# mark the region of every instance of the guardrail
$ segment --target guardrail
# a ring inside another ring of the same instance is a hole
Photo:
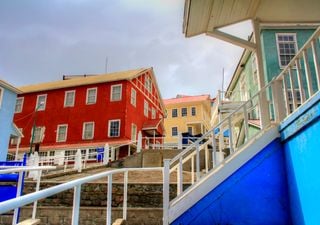
[[[165,225],[169,224],[168,218],[170,207],[178,201],[184,191],[183,186],[184,181],[183,170],[189,169],[192,174],[195,174],[195,178],[197,182],[203,177],[209,174],[211,170],[219,166],[231,155],[240,150],[241,147],[258,134],[265,131],[272,123],[278,124],[291,114],[315,94],[319,92],[320,84],[320,77],[319,56],[320,48],[319,44],[320,28],[318,28],[287,66],[283,70],[280,74],[253,96],[215,126],[201,138],[187,148],[171,160],[164,160],[164,194],[163,198],[164,222]],[[170,202],[169,197],[169,184],[170,176],[175,170],[177,173],[177,192],[174,198]],[[205,169],[201,171],[200,162],[201,164],[200,154],[205,149]],[[193,181],[194,175],[192,179],[193,184],[188,189],[198,184]],[[208,153],[208,147],[211,147],[211,154]]]
[[[114,174],[124,174],[124,182],[123,205],[123,219],[126,220],[127,218],[127,208],[128,186],[128,173],[132,171],[141,171],[145,172],[150,171],[163,171],[163,167],[157,167],[153,168],[127,168],[108,171],[86,177],[67,182],[62,184],[38,191],[34,193],[29,194],[22,196],[0,203],[0,214],[4,213],[17,208],[24,206],[28,204],[37,202],[38,200],[43,199],[67,190],[74,188],[74,195],[72,215],[72,225],[78,225],[79,221],[79,216],[81,193],[81,185],[90,182],[103,178],[107,177],[108,181],[107,194],[107,211],[106,224],[111,225],[112,218],[111,214],[112,204],[112,179]]]

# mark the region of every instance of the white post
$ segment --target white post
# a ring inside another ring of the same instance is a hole
[[[73,203],[72,220],[72,225],[78,225],[79,219],[80,200],[81,192],[81,185],[78,185],[74,187],[74,194]]]
[[[79,172],[83,171],[82,170],[82,160],[81,151],[82,150],[78,149],[75,156],[74,165],[74,169],[78,171]]]
[[[111,147],[111,161],[114,161],[115,159],[115,147]]]
[[[128,184],[128,171],[125,171],[124,174],[124,192],[123,207],[123,220],[127,220],[127,200]]]
[[[104,149],[103,164],[106,165],[109,163],[109,158],[110,150],[109,145],[110,144],[106,143]]]
[[[112,204],[112,174],[110,174],[109,176],[108,174],[108,179],[107,196],[107,214],[106,223],[107,225],[111,225],[111,220]]]
[[[200,154],[199,143],[197,143],[196,146],[196,181],[199,181],[200,179]]]
[[[18,160],[18,156],[19,148],[21,140],[21,138],[19,135],[17,142],[16,149],[15,158],[16,162]]]
[[[169,197],[170,191],[169,193],[170,177],[170,159],[164,159],[163,178],[163,225],[169,225]]]
[[[183,149],[182,144],[182,138],[183,140],[182,135],[180,132],[178,135],[178,150],[182,150]]]
[[[18,182],[17,186],[17,190],[16,197],[19,197],[21,194],[20,190],[21,191],[23,176],[23,171],[22,171],[20,172],[19,173]],[[19,211],[19,208],[15,208],[14,211],[14,213],[12,223],[14,225],[18,224],[17,223]]]
[[[40,181],[42,173],[42,170],[40,170],[39,173],[39,175],[37,179],[36,186],[36,191],[37,193],[40,189]],[[36,218],[37,202],[39,201],[35,201],[33,207],[32,215],[32,219],[35,219]]]
[[[183,190],[183,185],[182,187],[183,181],[183,168],[182,157],[180,157],[179,162],[179,164],[177,168],[177,195],[180,195]]]
[[[139,131],[138,136],[137,152],[138,153],[140,153],[142,148],[142,136],[141,131]]]

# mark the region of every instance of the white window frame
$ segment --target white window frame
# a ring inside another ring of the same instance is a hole
[[[145,99],[144,101],[144,116],[148,118],[149,112],[149,104]]]
[[[41,95],[37,95],[37,98],[35,110],[38,111],[44,111],[46,108],[47,94],[43,94]],[[40,98],[43,97],[44,97],[43,105],[40,107]]]
[[[297,54],[298,50],[297,42],[296,33],[276,33],[276,42],[278,58],[279,66],[282,70],[284,68],[288,65],[282,65],[281,61],[279,45],[281,42],[286,43],[293,43],[295,48],[295,53],[292,57],[291,59]],[[278,38],[280,36],[292,36],[294,40],[292,41],[279,41]]]
[[[146,76],[145,79],[145,87],[149,93],[152,93],[152,81],[150,77],[148,76]]]
[[[31,131],[31,139],[34,144],[37,143],[41,143],[43,141],[44,137],[45,127],[43,126],[39,126],[32,128]],[[41,129],[39,131],[39,134],[37,134],[37,129]],[[34,128],[36,129],[34,133],[33,134],[33,130]],[[37,137],[38,136],[40,137]]]
[[[110,101],[114,102],[115,101],[121,101],[122,99],[122,84],[115,84],[117,85],[113,85],[111,86]],[[114,93],[114,88],[117,88],[120,87],[120,95],[118,99],[117,97],[116,99],[115,94],[119,94],[118,93]]]
[[[68,128],[68,124],[59,124],[57,127],[56,138],[56,142],[66,142],[67,138]],[[60,131],[59,133],[61,127],[65,127],[66,128],[65,130],[65,134],[63,139],[61,140],[59,140],[59,135]]]
[[[136,107],[136,95],[137,93],[135,89],[133,88],[131,88],[131,97],[130,101],[132,105]]]
[[[151,113],[152,111],[151,115],[152,113],[151,117],[152,119],[156,119],[156,110],[153,106],[152,109]]]
[[[21,141],[21,139],[22,137],[17,136],[10,139],[12,140],[10,141],[11,145],[17,145],[18,143],[19,137],[20,139],[20,143]],[[18,129],[22,134],[23,132],[23,128],[18,128]]]
[[[85,122],[83,123],[82,138],[84,140],[92,140],[94,137],[95,123],[93,122]],[[92,133],[91,137],[85,137],[85,131],[86,125],[89,125],[87,124],[92,124]]]
[[[0,87],[0,109],[2,105],[3,96],[4,92],[4,88]]]
[[[18,97],[16,100],[15,109],[15,113],[21,113],[23,109],[24,99],[24,97]],[[19,110],[17,110],[17,104],[20,99],[21,101],[21,102]]]
[[[74,107],[75,101],[75,90],[71,90],[69,91],[65,91],[64,106],[65,107]],[[72,102],[71,104],[67,104],[67,98],[68,94],[71,94],[69,93],[73,93],[73,97]]]
[[[176,127],[171,127],[171,136],[174,137],[178,136],[178,127],[174,126]],[[174,130],[172,129],[176,129],[176,133],[175,136],[173,130],[174,132]]]
[[[86,94],[86,103],[87,105],[96,104],[97,98],[97,87],[93,87],[95,88],[88,88]],[[95,102],[89,102],[89,92],[93,90],[95,90],[94,101]]]
[[[121,127],[121,120],[119,119],[115,119],[113,120],[109,120],[108,123],[108,137],[112,138],[119,137],[120,137]],[[111,136],[111,125],[113,122],[117,122],[119,123],[118,130],[118,135],[116,136]]]
[[[132,141],[136,141],[137,139],[137,125],[133,123],[131,125],[131,139]]]

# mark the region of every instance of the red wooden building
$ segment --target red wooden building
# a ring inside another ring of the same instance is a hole
[[[137,140],[138,132],[141,131],[143,137],[149,136],[163,136],[163,124],[164,106],[152,68],[147,68],[100,75],[64,76],[63,80],[20,87],[23,93],[18,95],[15,111],[14,121],[24,135],[21,141],[19,153],[28,152],[32,143],[33,150],[37,150],[41,156],[66,155],[73,155],[76,149],[81,149],[83,153],[91,153],[102,147],[107,143],[111,146],[127,145],[118,149],[116,155],[120,158],[130,154],[129,149],[134,152],[134,144],[129,148],[130,143]],[[12,141],[10,151],[14,152],[16,143]]]

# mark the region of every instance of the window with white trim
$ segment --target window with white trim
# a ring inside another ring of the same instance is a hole
[[[19,113],[22,112],[23,107],[24,97],[19,97],[16,99],[15,112],[15,113]]]
[[[56,142],[65,142],[67,139],[67,135],[68,125],[66,124],[62,124],[57,126],[57,131]]]
[[[39,143],[43,141],[44,137],[45,127],[43,126],[37,126],[39,127],[35,127],[34,133],[33,131],[33,127],[31,130],[31,139],[33,143]]]
[[[46,104],[47,94],[43,94],[45,95],[39,95],[37,96],[36,109],[37,111],[41,111],[45,110],[46,106]]]
[[[151,93],[152,91],[152,82],[150,77],[146,77],[145,80],[145,87],[148,91],[149,92]]]
[[[152,107],[152,119],[156,119],[156,109]]]
[[[96,103],[97,95],[97,88],[89,88],[87,89],[86,104],[94,104]]]
[[[19,138],[22,138],[20,137],[12,137],[11,140],[11,145],[17,145],[18,143]],[[23,128],[18,128],[18,130],[22,133],[23,132]]]
[[[73,107],[75,102],[75,90],[70,90],[72,91],[65,91],[64,107]]]
[[[84,123],[83,124],[83,128],[82,139],[84,140],[88,140],[93,139],[94,135],[94,122],[86,122]]]
[[[187,115],[187,108],[181,108],[181,115],[182,117],[186,117]]]
[[[0,87],[0,108],[1,108],[3,96],[4,89]]]
[[[172,109],[172,118],[174,118],[178,116],[178,111],[175,107],[175,109]]]
[[[108,137],[119,137],[120,135],[120,121],[119,119],[117,120],[110,120],[108,126]]]
[[[131,139],[132,141],[136,141],[137,139],[137,128],[136,124],[133,124],[132,122],[131,127]]]
[[[144,101],[144,116],[148,117],[149,105],[147,101],[145,99]]]
[[[191,107],[191,114],[192,116],[196,116],[196,107]]]
[[[276,36],[277,46],[279,62],[280,67],[282,68],[286,66],[296,54],[297,50],[297,47],[296,34],[292,33],[277,33]]]
[[[131,100],[130,101],[133,106],[136,106],[136,90],[133,88],[131,88]]]
[[[172,133],[171,131],[172,134],[170,135],[174,136],[178,136],[178,128],[176,127],[172,127]]]
[[[122,97],[122,84],[117,84],[119,85],[112,85],[111,88],[111,101],[120,101]]]

